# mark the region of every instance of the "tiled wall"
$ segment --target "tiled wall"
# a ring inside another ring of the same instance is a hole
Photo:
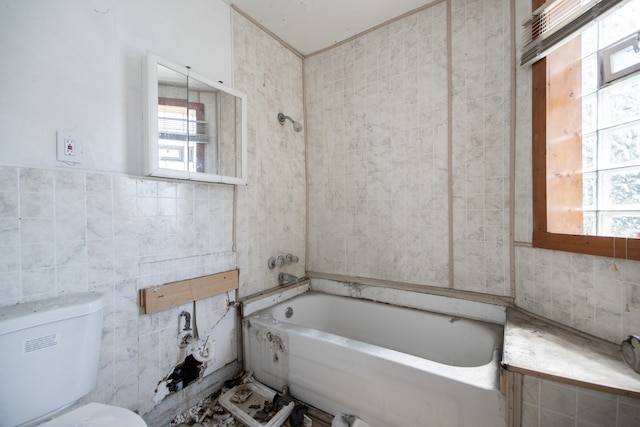
[[[453,217],[454,286],[459,289],[499,295],[510,295],[509,256],[509,193],[510,101],[509,14],[509,3],[501,0],[475,1],[451,0],[452,8],[452,132]]]
[[[304,131],[296,134],[288,120],[283,127],[277,122],[277,115],[280,111],[305,125],[303,113],[302,60],[266,33],[240,14],[233,11],[233,29],[235,76],[235,88],[246,93],[248,100],[248,165],[249,173],[247,187],[237,187],[238,194],[237,219],[238,263],[240,270],[240,293],[244,296],[279,285],[277,278],[279,272],[287,272],[300,276],[305,274],[306,208],[305,146]],[[289,254],[299,256],[299,262],[282,268],[268,269],[267,264],[269,257]]]
[[[452,91],[448,92],[448,51],[447,2],[442,2],[305,60],[305,78],[308,126],[309,196],[309,270],[455,288],[509,296],[508,174],[509,150],[509,62],[504,53],[508,48],[509,22],[508,3],[493,0],[478,2],[451,1]],[[449,177],[448,156],[451,149],[453,158],[452,177],[453,212],[449,212]],[[449,284],[449,247],[453,242],[455,283]],[[449,137],[448,114],[450,98],[452,111],[452,133]],[[449,215],[453,215],[453,240],[449,234]]]
[[[615,343],[619,343],[630,334],[637,333],[640,326],[640,263],[636,261],[616,260],[608,258],[523,247],[517,247],[516,253],[517,265],[517,301],[518,306],[537,314]]]
[[[446,6],[439,4],[307,59],[305,63],[305,76],[308,128],[309,196],[309,249],[308,270],[448,287],[449,257],[447,179],[447,91]]]
[[[232,251],[233,187],[149,179],[97,173],[0,166],[0,306],[80,291],[96,291],[105,295],[104,325],[98,385],[87,399],[128,407],[144,413],[153,408],[152,396],[159,381],[184,359],[177,345],[179,311],[184,308],[191,310],[191,304],[148,315],[140,315],[138,307],[138,289],[182,279],[195,277],[236,268],[235,255]],[[198,308],[202,314],[197,322],[201,335],[209,334],[220,343],[216,351],[216,360],[209,365],[210,372],[234,360],[238,349],[231,343],[235,335],[235,314],[227,309],[227,295],[199,301]],[[210,329],[221,317],[225,317],[214,331]]]
[[[597,427],[636,427],[640,418],[640,401],[587,389],[569,386],[526,376],[523,379],[523,412],[522,427],[538,427],[553,426],[562,427],[566,426]]]

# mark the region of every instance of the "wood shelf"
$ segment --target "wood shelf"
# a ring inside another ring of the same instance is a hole
[[[153,313],[186,303],[206,298],[230,291],[238,289],[239,270],[238,269],[229,271],[165,284],[160,286],[142,289],[139,292],[139,304],[144,310],[145,314]]]

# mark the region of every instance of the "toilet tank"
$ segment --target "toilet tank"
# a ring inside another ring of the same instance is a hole
[[[94,388],[97,379],[102,331],[103,298],[101,294],[84,293],[61,296],[42,301],[31,302],[0,308],[0,365],[2,369],[2,380],[0,387],[0,427],[15,426],[40,418],[74,403]]]

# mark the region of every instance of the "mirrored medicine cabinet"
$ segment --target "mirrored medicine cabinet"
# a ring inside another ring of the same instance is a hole
[[[145,111],[145,174],[152,176],[242,185],[246,184],[247,166],[246,95],[204,76],[185,66],[181,66],[149,52],[142,67],[145,71],[144,88],[146,104]]]

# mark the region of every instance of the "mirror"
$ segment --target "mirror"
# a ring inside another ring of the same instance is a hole
[[[246,184],[246,95],[198,74],[188,67],[182,67],[149,52],[146,59],[145,97],[147,101],[145,120],[146,124],[145,171],[147,175],[163,177],[235,184]]]

